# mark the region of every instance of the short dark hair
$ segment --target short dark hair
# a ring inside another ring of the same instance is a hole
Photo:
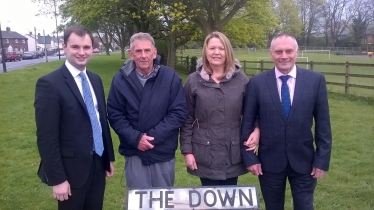
[[[64,43],[66,46],[68,39],[72,33],[74,33],[79,36],[82,37],[86,35],[90,35],[88,36],[90,37],[92,42],[92,47],[94,44],[94,39],[92,34],[88,29],[83,26],[69,26],[65,29],[64,34]]]

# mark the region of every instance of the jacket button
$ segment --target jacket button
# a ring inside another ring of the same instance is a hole
[[[206,143],[209,144],[209,141]]]
[[[94,153],[94,151],[90,151],[90,155],[93,155]]]

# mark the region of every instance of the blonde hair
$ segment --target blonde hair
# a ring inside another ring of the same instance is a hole
[[[202,54],[202,60],[203,66],[206,72],[211,75],[213,71],[207,58],[206,54],[207,46],[209,42],[212,38],[218,38],[222,43],[224,47],[226,56],[224,68],[224,74],[225,76],[230,69],[235,69],[235,60],[233,52],[233,49],[230,42],[226,36],[223,33],[215,31],[215,32],[210,33],[206,38],[204,42]]]

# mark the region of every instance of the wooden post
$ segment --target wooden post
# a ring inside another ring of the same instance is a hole
[[[310,70],[314,71],[312,70],[314,70],[314,65],[313,61],[310,61]]]
[[[188,54],[186,58],[186,62],[187,70],[191,69],[190,68],[190,62]]]
[[[244,60],[243,63],[243,71],[246,75],[246,60]]]
[[[261,72],[265,71],[264,70],[264,61],[262,60],[261,59],[260,64]]]
[[[345,68],[346,66],[345,73],[345,94],[349,94],[349,86],[350,82],[348,81],[350,80],[349,76],[350,70],[349,66],[349,62],[346,62]]]

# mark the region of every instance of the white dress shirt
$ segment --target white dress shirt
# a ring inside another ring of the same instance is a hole
[[[82,83],[82,79],[79,75],[79,74],[81,71],[76,68],[73,66],[66,60],[65,63],[66,66],[73,77],[75,81],[82,96],[83,98]],[[86,68],[82,71],[86,76],[87,80],[89,84],[91,92],[94,105],[98,121],[100,125],[100,118],[98,110],[98,105],[96,96],[91,83],[87,74],[86,73]]]
[[[296,70],[296,64],[293,68],[287,75],[291,76],[290,77],[287,82],[288,88],[289,86],[290,95],[291,105],[292,105],[295,88],[296,78],[297,71]],[[278,90],[279,98],[281,101],[281,91],[282,81],[279,77],[284,75],[284,74],[280,72],[277,68],[276,66],[275,69],[275,74],[277,82],[277,86]]]

